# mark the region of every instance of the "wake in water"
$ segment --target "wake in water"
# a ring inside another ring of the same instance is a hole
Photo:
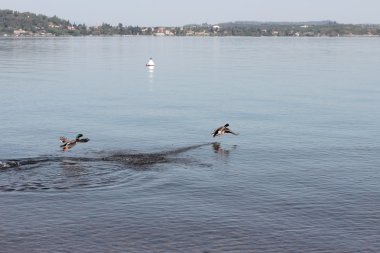
[[[96,162],[101,161],[118,162],[129,165],[135,166],[139,166],[150,165],[158,163],[167,163],[173,161],[169,157],[195,149],[213,144],[214,143],[206,143],[204,144],[194,145],[175,149],[167,151],[152,153],[134,153],[130,154],[119,152],[117,152],[111,155],[103,157],[66,157],[50,156],[31,158],[24,158],[8,160],[0,160],[0,169],[8,168],[19,167],[27,165],[31,165],[56,162],[68,161],[68,160],[76,162]]]
[[[6,160],[0,160],[0,172],[2,176],[0,179],[0,191],[24,191],[47,190],[51,189],[60,190],[76,188],[89,188],[109,186],[113,186],[127,182],[136,176],[136,170],[146,170],[157,164],[163,164],[174,163],[184,165],[194,164],[197,166],[202,166],[202,164],[195,164],[193,159],[178,157],[180,154],[206,146],[210,146],[214,143],[203,143],[205,144],[194,145],[161,152],[145,153],[138,153],[116,152],[90,157],[47,156],[31,158],[25,158]]]

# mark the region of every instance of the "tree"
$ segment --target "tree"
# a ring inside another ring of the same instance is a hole
[[[118,34],[123,35],[124,33],[124,28],[122,23],[119,23],[118,26]]]

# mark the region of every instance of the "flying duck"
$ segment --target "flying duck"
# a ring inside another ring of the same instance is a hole
[[[228,122],[226,125],[225,123],[225,125],[218,128],[214,130],[212,134],[213,136],[213,137],[222,135],[226,133],[230,133],[234,135],[238,135],[238,133],[235,133],[228,128],[229,126]]]
[[[61,135],[60,140],[63,144],[59,146],[64,150],[62,151],[67,151],[73,147],[78,143],[85,143],[89,141],[89,139],[87,138],[80,138],[84,135],[81,134],[78,134],[74,140],[70,140],[67,138],[62,136]]]

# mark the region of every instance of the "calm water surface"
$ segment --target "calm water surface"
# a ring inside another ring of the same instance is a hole
[[[0,225],[0,252],[378,252],[380,248],[380,92],[380,40],[375,38],[232,38],[87,37],[83,38],[56,38],[0,39]],[[73,137],[82,132],[91,142],[78,145],[68,152],[62,152],[59,147],[59,136]],[[228,122],[241,135],[212,138],[211,130]],[[158,64],[154,70],[147,69],[145,65],[150,56]]]

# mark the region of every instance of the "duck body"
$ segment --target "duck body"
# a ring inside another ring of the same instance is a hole
[[[225,123],[225,125],[218,128],[213,131],[212,135],[213,137],[220,136],[226,133],[229,133],[234,135],[238,135],[239,134],[232,131],[228,128],[229,126],[228,122],[226,125]]]
[[[84,135],[81,134],[78,134],[74,140],[70,140],[67,138],[62,136],[61,135],[60,140],[62,143],[63,144],[59,146],[63,149],[63,151],[67,151],[73,147],[78,143],[85,143],[89,141],[89,139],[87,138],[80,138]]]

